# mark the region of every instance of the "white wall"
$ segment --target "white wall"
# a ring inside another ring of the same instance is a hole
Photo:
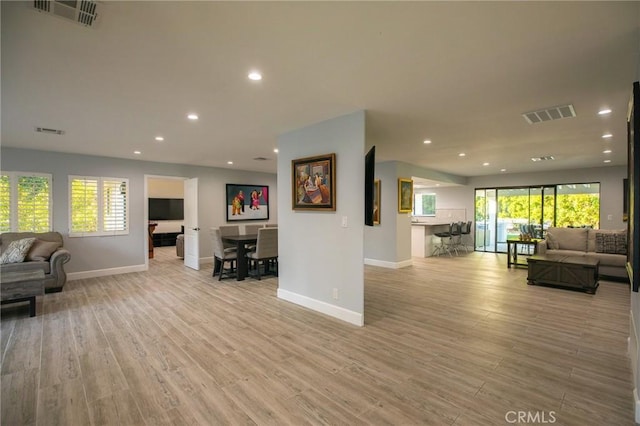
[[[64,245],[71,253],[71,259],[65,268],[71,279],[146,269],[147,261],[145,246],[147,239],[147,202],[144,196],[145,175],[191,177],[199,177],[199,226],[202,230],[200,240],[200,254],[204,261],[212,256],[212,246],[209,236],[209,228],[226,224],[225,183],[243,183],[268,185],[273,198],[277,200],[276,175],[238,170],[151,162],[11,148],[1,148],[1,169],[5,171],[20,171],[49,173],[53,175],[53,230],[63,233]],[[68,238],[68,175],[104,176],[128,178],[130,187],[130,231],[128,235],[117,236]],[[277,203],[270,201],[270,222],[277,222]]]
[[[417,177],[458,184],[466,184],[467,178],[427,169],[403,162],[392,161],[376,163],[375,177],[381,180],[381,199],[382,213],[380,226],[365,227],[365,262],[372,265],[393,268],[398,268],[412,265],[411,255],[411,213],[398,213],[398,179]]]
[[[364,223],[364,197],[365,111],[359,111],[348,115],[332,119],[281,135],[278,141],[278,187],[285,188],[278,197],[279,225],[279,280],[278,297],[324,313],[357,325],[363,325],[364,301],[363,233]],[[336,211],[292,211],[292,181],[291,160],[330,153],[336,153]],[[348,224],[347,228],[340,226],[345,216]],[[338,300],[333,298],[334,288],[338,293]]]

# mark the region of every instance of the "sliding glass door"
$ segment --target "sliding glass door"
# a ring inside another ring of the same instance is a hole
[[[517,237],[524,231],[542,239],[549,226],[599,228],[599,183],[581,183],[579,184],[568,184],[522,187],[475,189],[475,251],[507,252],[507,239]]]

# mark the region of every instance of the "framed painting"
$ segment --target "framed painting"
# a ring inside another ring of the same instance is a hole
[[[374,225],[380,225],[381,196],[381,181],[378,179],[374,181],[374,187],[373,210],[373,221]]]
[[[292,160],[292,210],[321,210],[336,211],[336,162],[335,153]]]
[[[226,218],[227,222],[237,221],[258,220],[269,220],[269,208],[268,199],[269,195],[268,186],[258,185],[226,184]]]
[[[403,213],[412,212],[413,202],[413,182],[411,179],[403,178],[398,178],[398,212]]]

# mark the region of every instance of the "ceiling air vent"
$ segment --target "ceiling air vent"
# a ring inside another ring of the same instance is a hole
[[[35,130],[37,132],[51,134],[60,135],[64,135],[66,131],[62,130],[55,129],[40,127],[36,127]]]
[[[573,105],[569,104],[567,105],[557,106],[536,111],[528,112],[522,114],[526,121],[530,124],[562,119],[562,118],[566,118],[575,117],[576,115]]]
[[[257,157],[253,158],[253,160],[258,161],[264,161],[268,160],[267,158],[263,157]]]
[[[97,10],[99,5],[96,1],[86,0],[34,0],[33,5],[36,10],[47,13],[90,27],[94,25],[98,16]]]
[[[543,156],[539,157],[533,157],[530,159],[534,162],[545,161],[553,160],[556,159],[552,156]]]

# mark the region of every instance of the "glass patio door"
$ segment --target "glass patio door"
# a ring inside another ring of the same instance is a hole
[[[486,251],[495,252],[496,220],[496,189],[477,189],[475,199],[475,251]]]

